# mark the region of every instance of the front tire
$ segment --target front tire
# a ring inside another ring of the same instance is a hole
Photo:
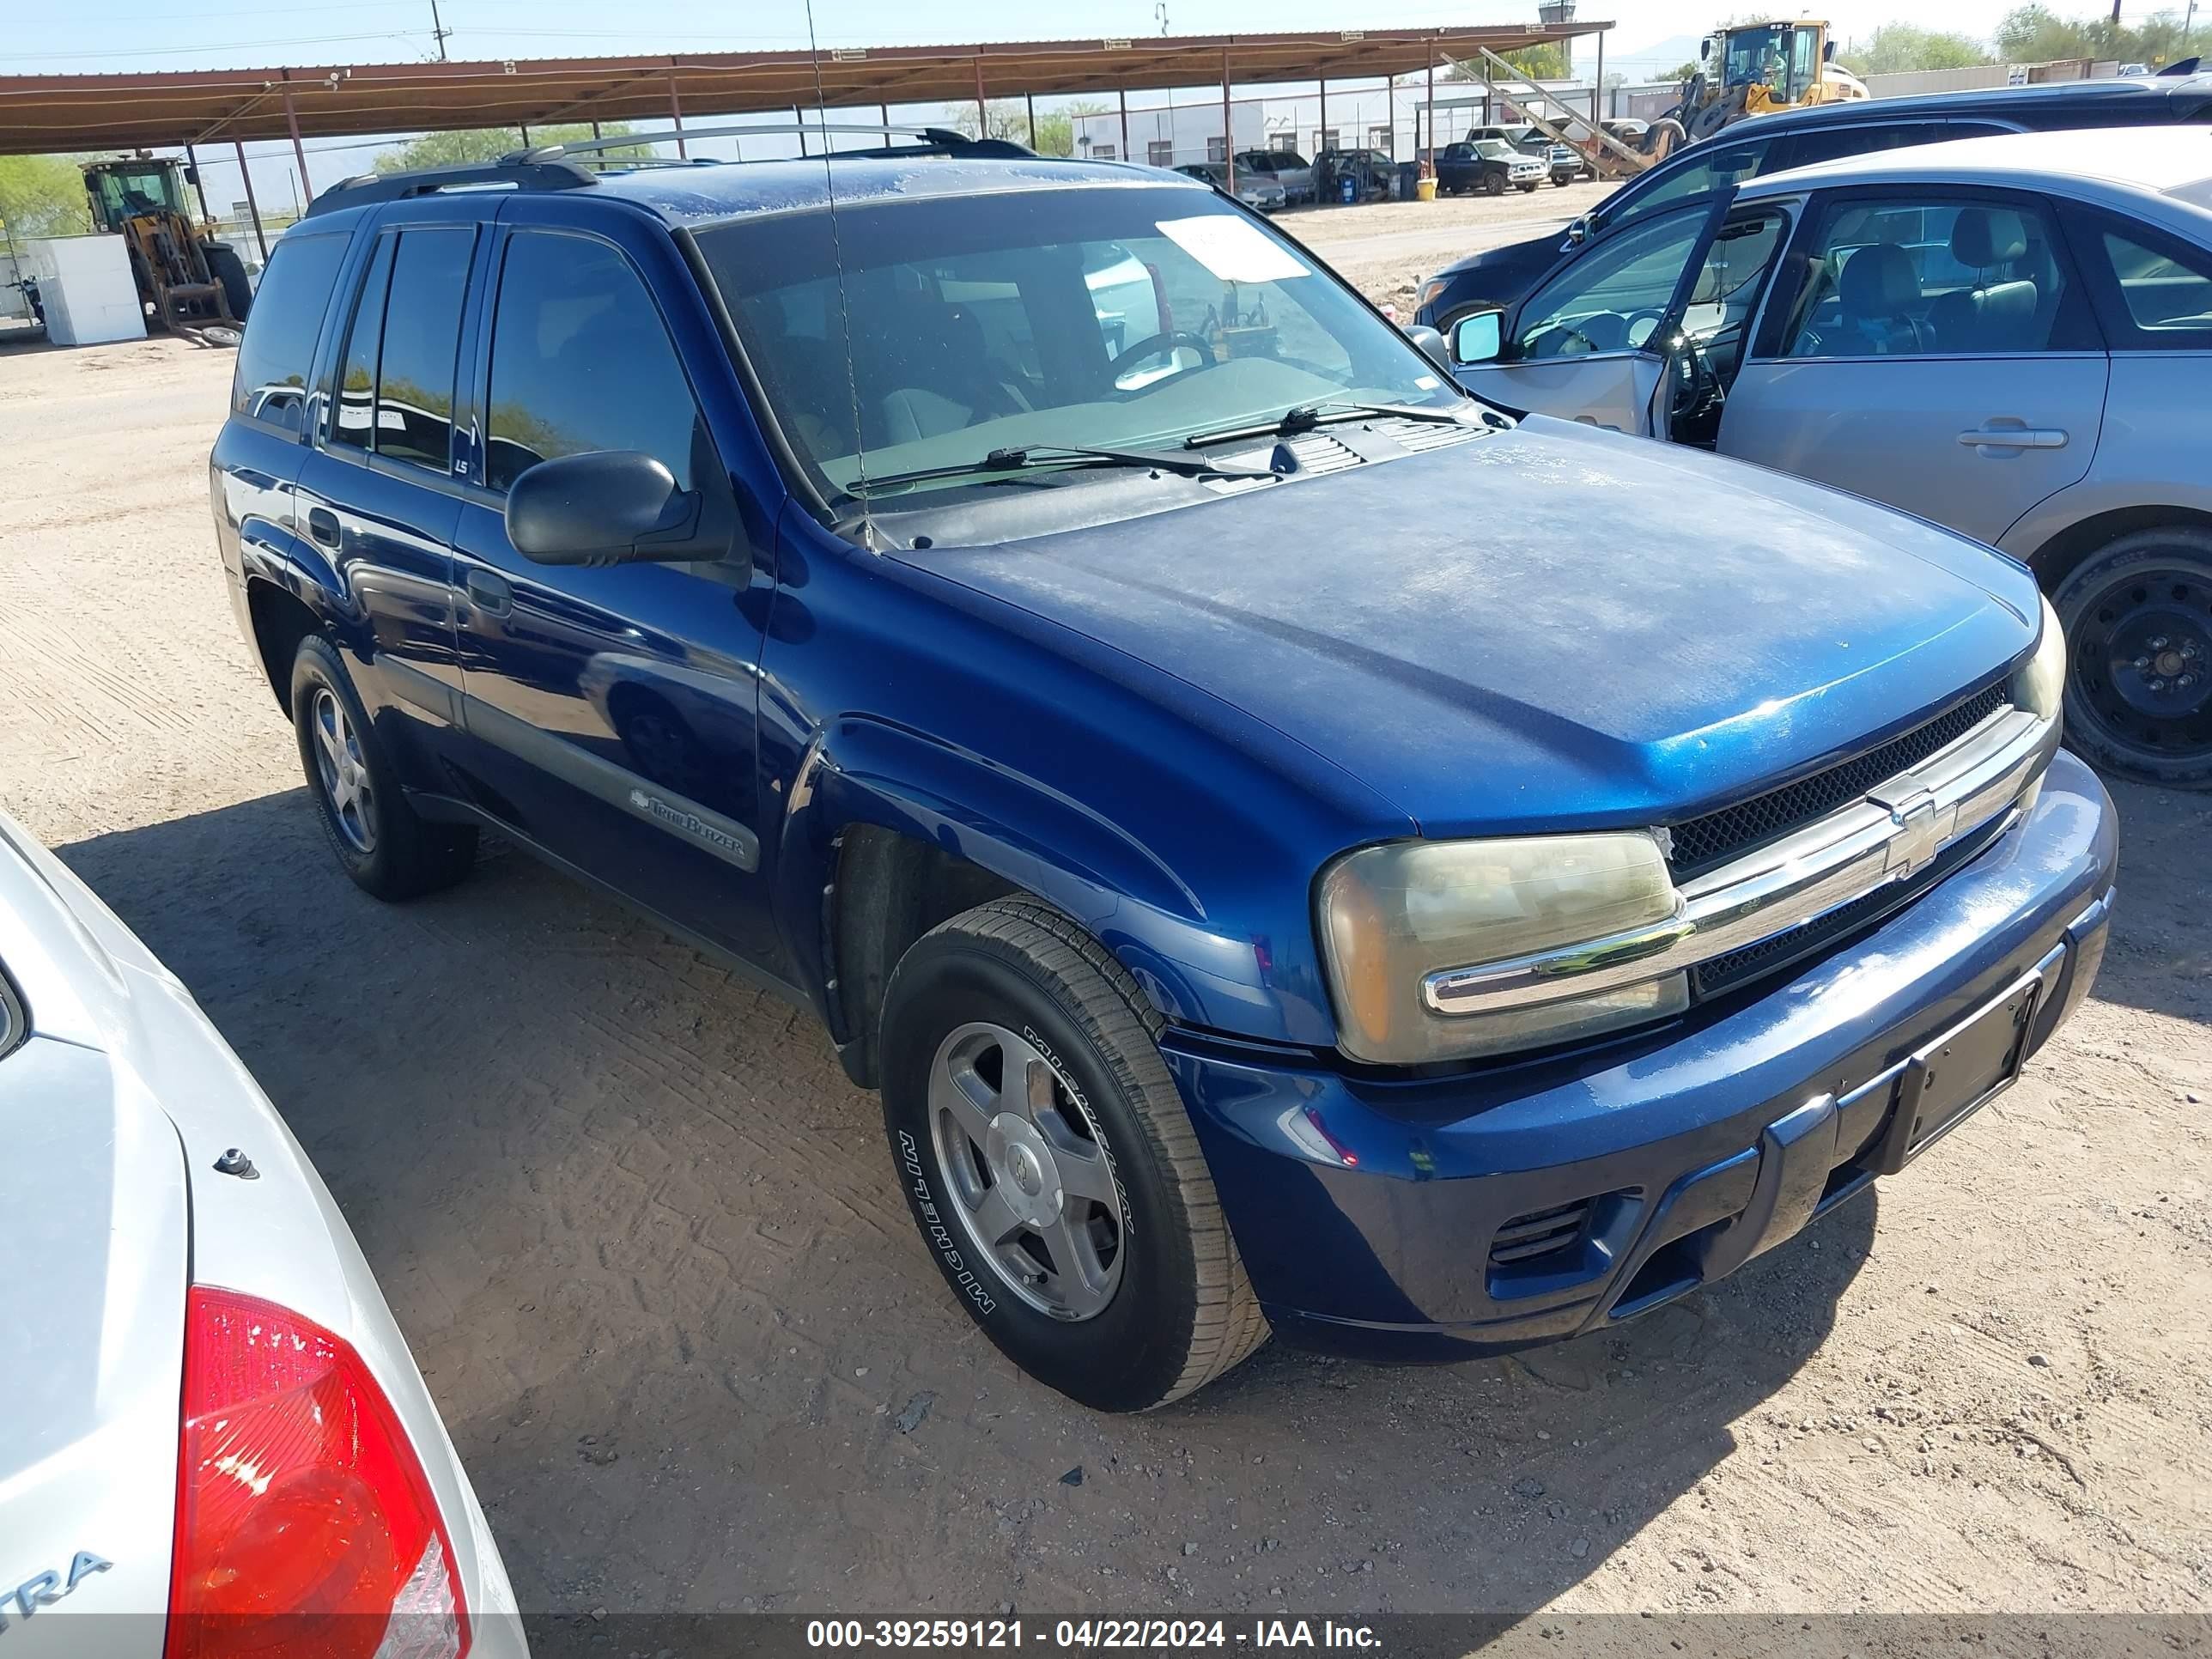
[[[2170,526],[2124,535],[2082,560],[2057,586],[2051,600],[2065,630],[2069,654],[2064,712],[2068,742],[2104,770],[2139,781],[2196,789],[2212,787],[2212,531]]]
[[[933,930],[904,955],[886,989],[881,1030],[885,1127],[915,1224],[956,1297],[999,1348],[1029,1374],[1083,1404],[1109,1413],[1148,1409],[1184,1396],[1243,1361],[1269,1334],[1222,1213],[1193,1127],[1156,1045],[1163,1022],[1114,957],[1071,920],[1030,899],[1006,898],[975,908]]]
[[[210,276],[223,291],[226,307],[232,319],[241,325],[247,319],[254,293],[240,254],[227,244],[208,243],[204,249]]]
[[[433,823],[420,817],[404,797],[397,771],[371,725],[338,653],[325,638],[311,633],[301,641],[293,663],[290,702],[301,763],[325,831],[343,869],[362,890],[387,902],[412,898],[455,884],[470,871],[477,845],[476,828]]]
[[[1494,198],[1503,195],[1506,187],[1506,180],[1501,173],[1492,173],[1485,175],[1481,188],[1485,194]]]

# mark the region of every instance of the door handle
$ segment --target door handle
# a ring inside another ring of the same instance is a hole
[[[1987,425],[1958,434],[1958,441],[1961,445],[1980,448],[2055,449],[2065,447],[2070,436],[2065,429],[2021,426]]]
[[[513,600],[511,585],[495,572],[473,568],[466,574],[465,588],[471,605],[490,614],[504,616],[511,613]]]
[[[307,526],[312,539],[322,547],[337,550],[341,541],[340,527],[335,514],[326,507],[313,507],[307,514]]]

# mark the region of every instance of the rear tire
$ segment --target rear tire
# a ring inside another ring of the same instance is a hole
[[[404,797],[398,775],[367,716],[338,652],[319,634],[302,638],[293,661],[290,703],[303,771],[326,836],[343,868],[361,889],[386,902],[399,902],[453,885],[469,872],[477,850],[477,831],[473,826],[435,823],[420,817]]]
[[[1033,1376],[1085,1405],[1109,1413],[1149,1409],[1182,1397],[1237,1364],[1264,1342],[1269,1331],[1231,1236],[1188,1116],[1156,1045],[1164,1023],[1111,954],[1071,920],[1031,900],[1011,897],[979,906],[938,927],[906,952],[887,987],[881,1029],[885,1122],[892,1154],[918,1228],[955,1295],[1000,1351]]]
[[[2051,600],[2067,635],[2069,665],[2064,702],[2067,741],[2100,768],[2120,776],[2193,790],[2212,787],[2212,531],[2170,526],[2143,530],[2120,538],[2083,559],[2057,583]]]

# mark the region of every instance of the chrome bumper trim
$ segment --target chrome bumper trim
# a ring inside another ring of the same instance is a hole
[[[1490,963],[1438,970],[1423,981],[1425,1001],[1437,1014],[1461,1015],[1496,1012],[1585,996],[1674,974],[1812,922],[1836,908],[1917,872],[1949,845],[2007,812],[2042,773],[2058,744],[2058,722],[2008,706],[1926,760],[1873,787],[1858,801],[1683,885],[1672,919],[1583,945]]]

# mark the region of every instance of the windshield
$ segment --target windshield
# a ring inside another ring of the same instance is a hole
[[[1443,406],[1464,401],[1411,343],[1294,246],[1212,194],[1183,187],[1093,185],[856,204],[836,213],[811,210],[724,224],[699,233],[698,243],[789,440],[831,495],[851,494],[860,478],[977,462],[994,451],[1050,447],[1171,447],[1192,434],[1278,419],[1294,406],[1335,400]],[[957,489],[973,479],[919,481],[907,489]],[[836,255],[844,251],[842,311]]]
[[[1723,83],[1729,88],[1764,83],[1778,99],[1791,102],[1812,78],[1815,31],[1781,24],[1733,30],[1727,37]]]

